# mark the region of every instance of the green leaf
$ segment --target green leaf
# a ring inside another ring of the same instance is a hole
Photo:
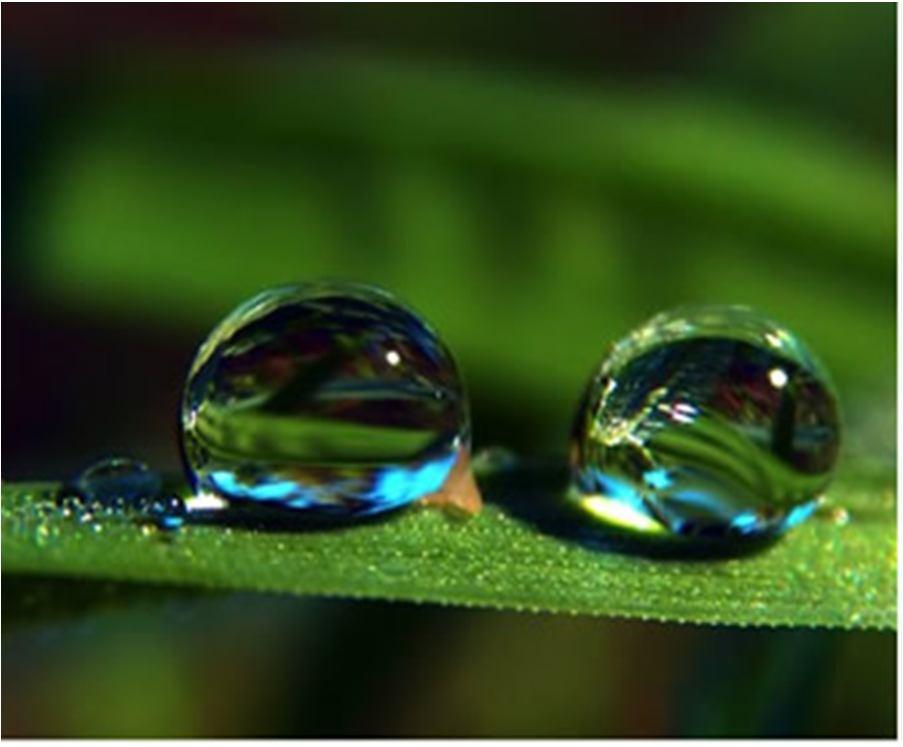
[[[896,550],[894,468],[861,460],[845,468],[828,495],[826,504],[812,519],[772,545],[751,554],[718,559],[656,557],[654,553],[595,549],[547,532],[533,520],[537,507],[554,505],[560,469],[523,469],[481,475],[480,481],[488,504],[482,514],[468,520],[454,519],[434,509],[415,507],[377,522],[341,528],[296,531],[193,524],[169,535],[116,517],[82,523],[63,514],[54,501],[54,483],[4,485],[2,495],[3,572],[20,572],[264,591],[357,597],[689,622],[752,625],[829,626],[847,628],[894,628],[896,619]]]

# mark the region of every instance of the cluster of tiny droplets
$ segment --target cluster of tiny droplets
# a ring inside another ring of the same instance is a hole
[[[182,500],[178,496],[150,497],[131,504],[124,498],[115,498],[107,502],[87,499],[75,492],[64,488],[58,491],[49,488],[35,490],[25,495],[22,500],[11,502],[4,501],[2,514],[5,533],[9,532],[13,536],[28,539],[39,547],[49,547],[57,542],[66,526],[73,526],[97,536],[114,523],[140,524],[142,534],[153,534],[158,530],[170,530],[178,528],[183,510]]]
[[[165,530],[177,529],[182,524],[185,511],[184,503],[179,496],[174,495],[142,497],[136,500],[128,500],[123,497],[115,497],[106,501],[91,500],[74,492],[64,490],[52,501],[43,501],[35,504],[35,509],[43,518],[60,518],[88,528],[95,533],[101,533],[108,522],[122,521]]]
[[[26,494],[24,501],[13,503],[11,507],[4,500],[2,514],[4,529],[4,533],[9,532],[14,536],[29,537],[39,546],[43,546],[53,543],[59,535],[59,524],[55,520],[59,514],[59,509],[51,492]]]

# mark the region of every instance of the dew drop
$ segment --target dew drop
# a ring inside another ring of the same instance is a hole
[[[836,395],[827,373],[795,334],[743,306],[681,308],[655,317],[614,346],[585,391],[574,423],[571,452],[573,482],[570,498],[592,519],[631,533],[653,536],[709,539],[752,538],[778,534],[809,517],[832,476],[840,443],[840,419]]]
[[[56,496],[55,503],[57,512],[62,518],[69,519],[77,519],[85,509],[85,504],[83,498],[69,487],[64,487]]]
[[[217,496],[243,508],[258,506],[342,517],[390,510],[441,490],[459,462],[467,458],[470,442],[469,413],[454,358],[426,322],[380,289],[353,284],[317,283],[274,288],[258,294],[225,317],[202,344],[191,367],[184,392],[181,417],[183,455],[189,481],[198,497]]]
[[[174,495],[157,497],[150,505],[147,512],[158,529],[165,531],[174,531],[179,529],[185,524],[186,516],[186,508],[185,503],[181,497]]]
[[[185,519],[185,504],[179,496],[162,494],[162,477],[142,462],[123,457],[110,457],[98,461],[85,468],[76,478],[66,485],[57,499],[57,512],[63,517],[88,526],[95,534],[103,531],[101,520],[116,519],[140,522],[143,535],[150,534],[150,528],[173,530],[182,526]]]
[[[90,509],[96,513],[105,508],[121,509],[137,507],[140,501],[157,495],[161,487],[161,477],[140,461],[122,457],[111,457],[102,459],[85,468],[73,481],[72,486],[85,501],[89,503]]]

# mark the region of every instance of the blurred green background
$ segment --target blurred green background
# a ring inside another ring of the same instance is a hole
[[[895,458],[896,8],[893,4],[691,5],[3,5],[3,374],[3,479],[62,478],[100,455],[126,452],[168,472],[179,470],[175,425],[181,383],[195,347],[220,316],[268,284],[327,277],[379,283],[420,309],[456,352],[470,390],[477,447],[501,443],[529,455],[563,455],[573,409],[585,380],[610,343],[657,310],[682,303],[727,302],[755,305],[802,334],[836,378],[848,426],[846,457]],[[4,735],[415,735],[422,736],[891,735],[896,728],[894,634],[722,629],[247,595],[192,595],[4,578]]]

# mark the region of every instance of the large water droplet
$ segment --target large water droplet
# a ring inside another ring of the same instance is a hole
[[[354,284],[320,283],[281,287],[258,294],[225,317],[202,344],[191,367],[184,394],[181,421],[184,457],[191,485],[199,495],[214,495],[243,506],[259,505],[342,516],[375,513],[400,506],[442,489],[455,466],[465,460],[470,446],[469,410],[451,353],[422,319],[381,290]]]
[[[657,316],[615,345],[586,390],[575,420],[571,456],[574,485],[571,496],[585,513],[609,526],[644,535],[712,538],[760,537],[778,533],[808,517],[831,478],[839,447],[840,421],[837,400],[826,371],[795,335],[773,322],[743,307],[701,307],[680,309]]]

